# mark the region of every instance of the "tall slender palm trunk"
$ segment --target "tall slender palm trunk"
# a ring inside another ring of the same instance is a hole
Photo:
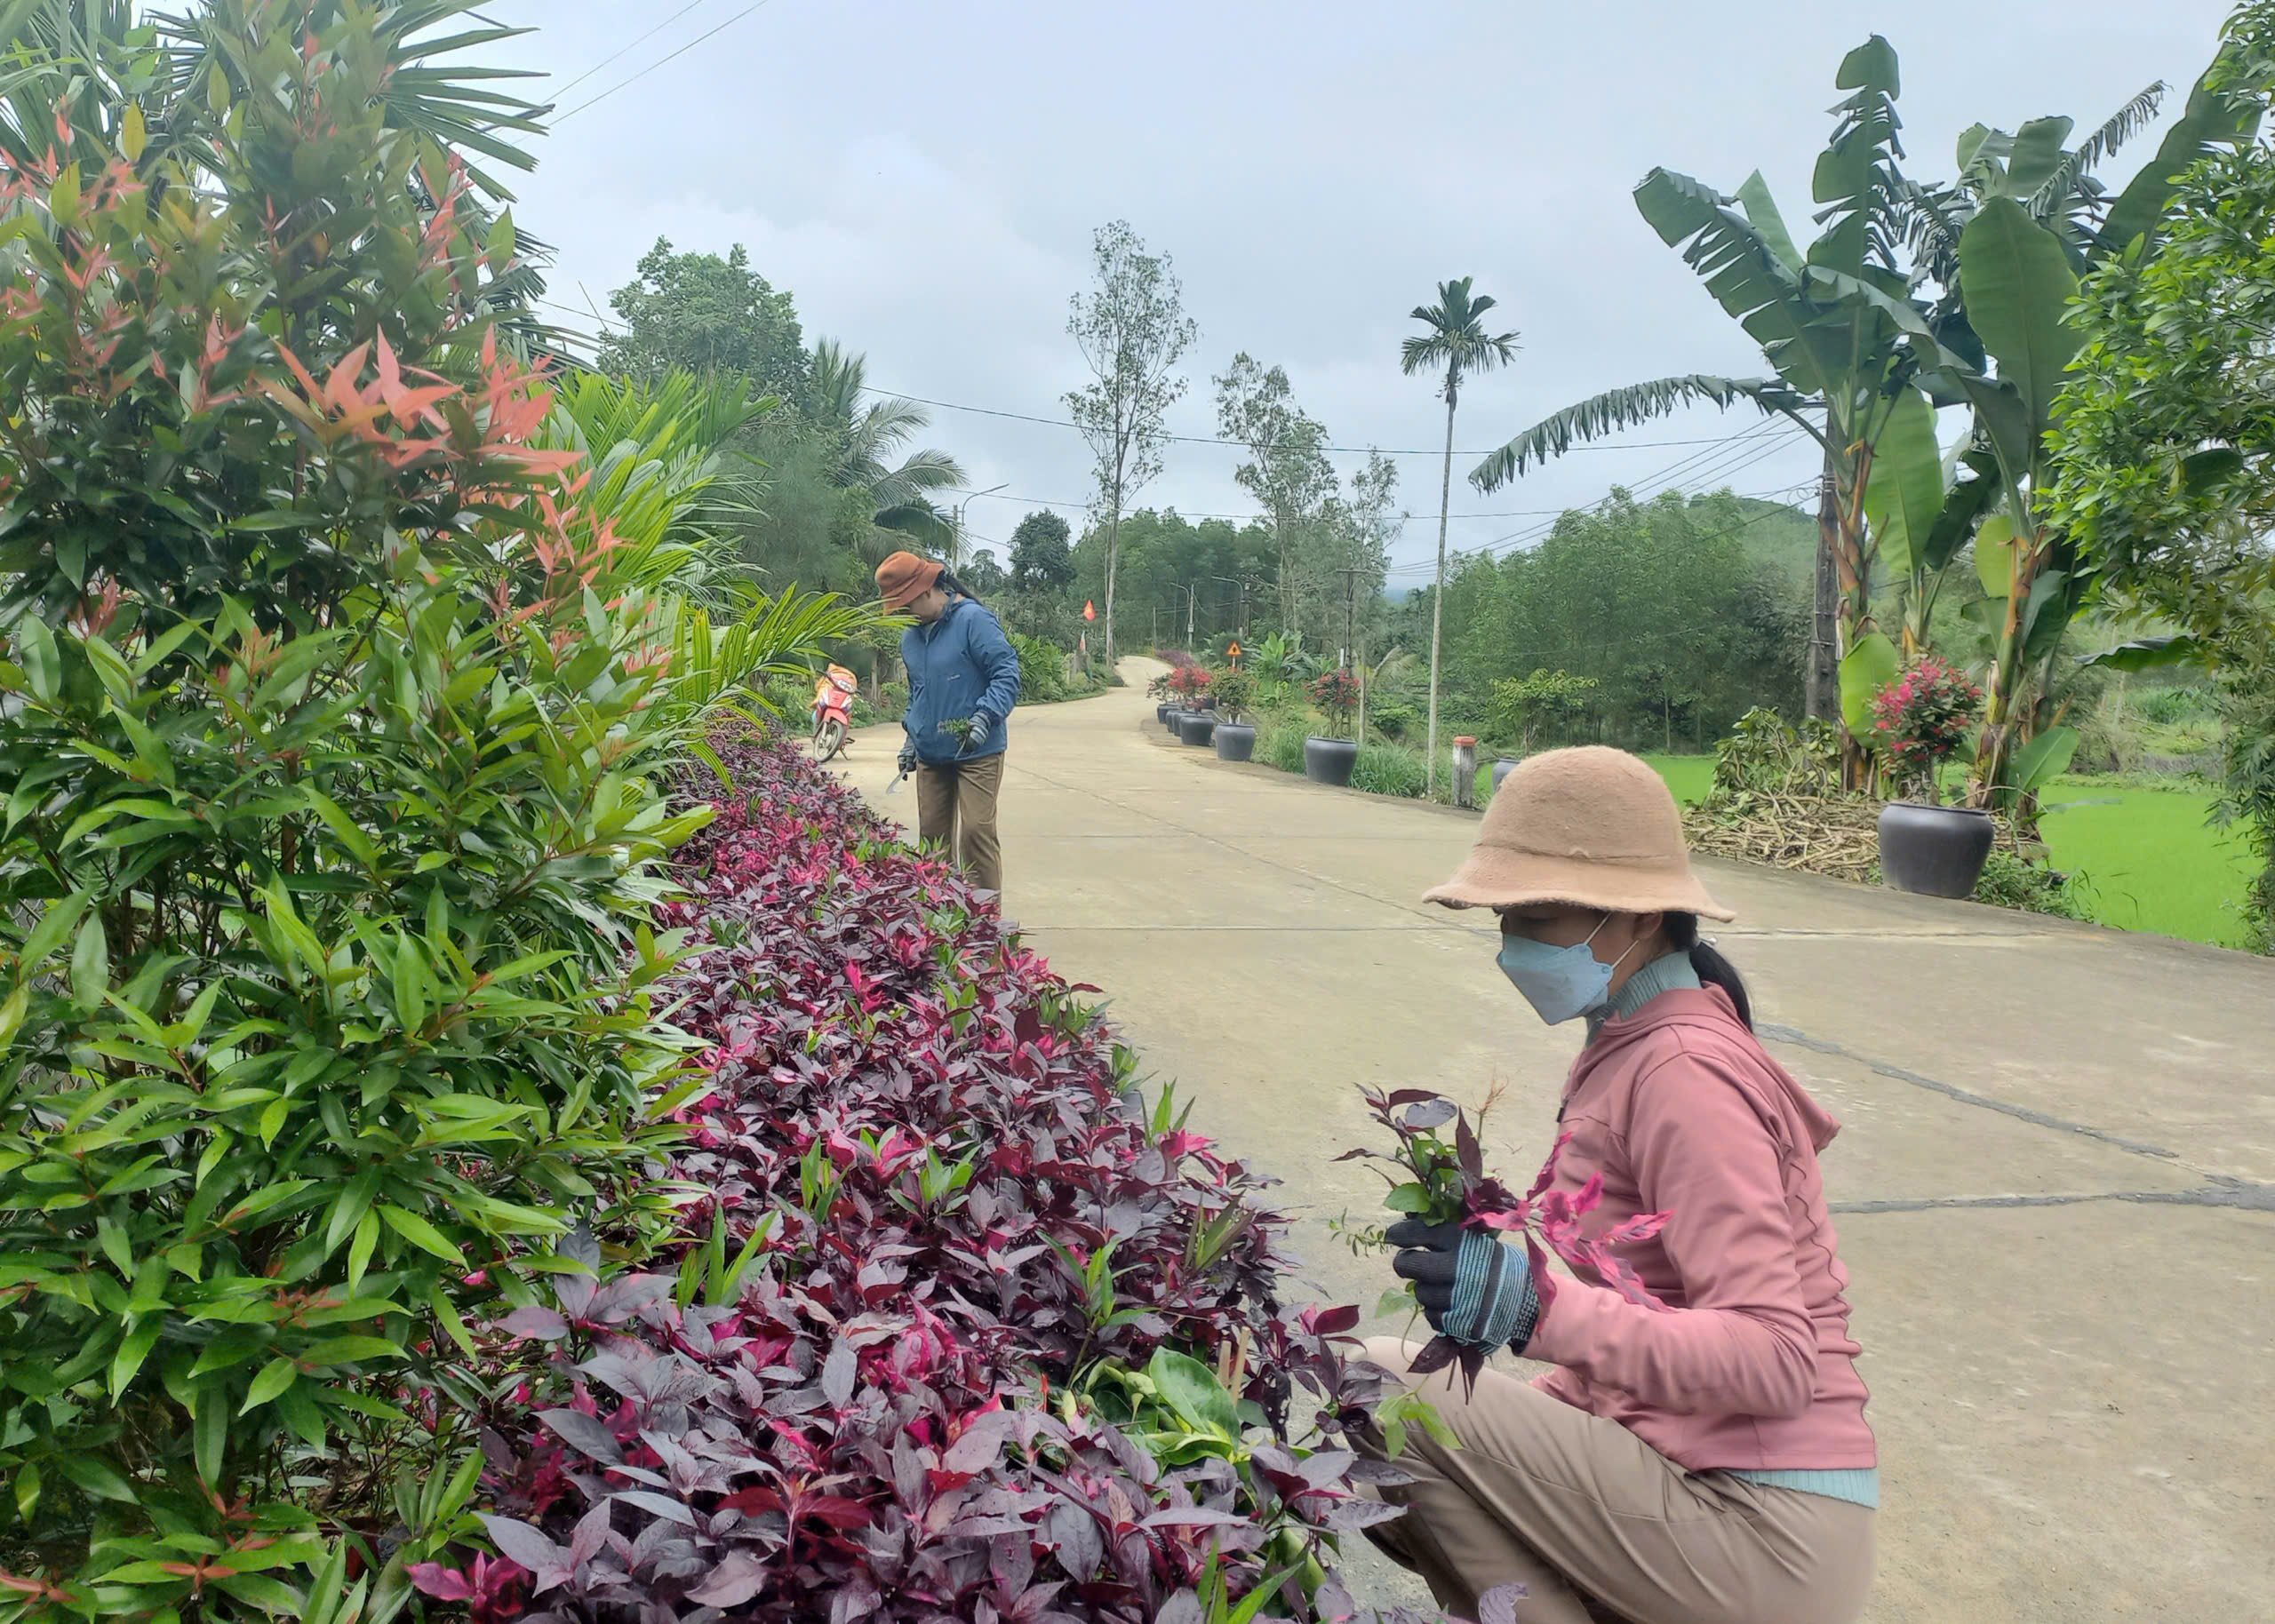
[[[1452,449],[1457,401],[1456,382],[1449,377],[1447,388],[1448,409],[1441,482],[1441,503],[1433,605],[1429,695],[1426,740],[1425,795],[1433,799],[1438,760],[1438,733],[1440,705],[1442,609],[1446,575]]]

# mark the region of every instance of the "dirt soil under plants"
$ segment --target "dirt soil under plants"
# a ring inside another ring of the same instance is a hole
[[[1743,916],[1719,940],[1751,979],[1768,1047],[1846,1125],[1826,1155],[1885,1472],[1873,1624],[2259,1617],[2275,1587],[2275,1531],[2263,1485],[2275,1434],[2275,964],[2154,939],[1716,861],[1708,880]],[[1542,1030],[1495,970],[1489,921],[1444,913],[1416,900],[1458,859],[1476,829],[1471,815],[1337,792],[1169,744],[1142,693],[1152,663],[1130,661],[1130,689],[1018,719],[1002,801],[1009,911],[1064,975],[1099,985],[1152,1068],[1199,1096],[1195,1123],[1283,1181],[1306,1277],[1321,1301],[1373,1305],[1389,1278],[1337,1246],[1326,1224],[1345,1210],[1372,1215],[1380,1184],[1330,1157],[1371,1139],[1359,1085],[1431,1087],[1475,1106],[1497,1076],[1511,1087],[1487,1131],[1489,1161],[1528,1179],[1546,1149],[1573,1035]],[[882,731],[858,740],[848,770],[883,810],[913,820],[911,797],[884,799],[894,745]],[[1369,1580],[1383,1599],[1416,1594],[1379,1569]]]

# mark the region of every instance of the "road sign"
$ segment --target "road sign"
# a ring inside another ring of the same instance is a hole
[[[1230,663],[1236,665],[1241,656],[1242,650],[1237,640],[1233,640],[1229,644],[1227,650],[1227,658]]]

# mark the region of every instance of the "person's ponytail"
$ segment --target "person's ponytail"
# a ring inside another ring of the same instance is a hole
[[[1741,1022],[1751,1031],[1753,1024],[1749,994],[1737,970],[1716,948],[1700,938],[1697,915],[1671,912],[1664,916],[1664,928],[1672,947],[1687,952],[1694,971],[1703,984],[1720,987],[1730,999]]]

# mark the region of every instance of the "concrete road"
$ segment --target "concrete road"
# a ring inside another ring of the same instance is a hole
[[[1738,866],[1707,865],[1708,882],[1742,917],[1719,940],[1750,980],[1768,1046],[1846,1125],[1825,1155],[1884,1466],[1874,1624],[2275,1620],[2275,966],[2231,953]],[[1510,1094],[1488,1126],[1489,1162],[1528,1179],[1545,1150],[1575,1034],[1545,1030],[1495,968],[1491,921],[1422,906],[1419,893],[1451,870],[1474,835],[1474,815],[1328,790],[1169,744],[1130,663],[1130,690],[1017,714],[1002,800],[1007,913],[1069,978],[1098,985],[1154,1074],[1197,1102],[1193,1123],[1281,1182],[1311,1292],[1369,1310],[1392,1278],[1336,1245],[1328,1220],[1376,1212],[1380,1182],[1330,1158],[1367,1140],[1359,1085],[1426,1085],[1474,1103],[1499,1079]],[[850,773],[884,811],[914,822],[913,796],[882,799],[898,732],[861,738]],[[1401,1575],[1365,1563],[1354,1577],[1381,1601],[1417,1597]]]

